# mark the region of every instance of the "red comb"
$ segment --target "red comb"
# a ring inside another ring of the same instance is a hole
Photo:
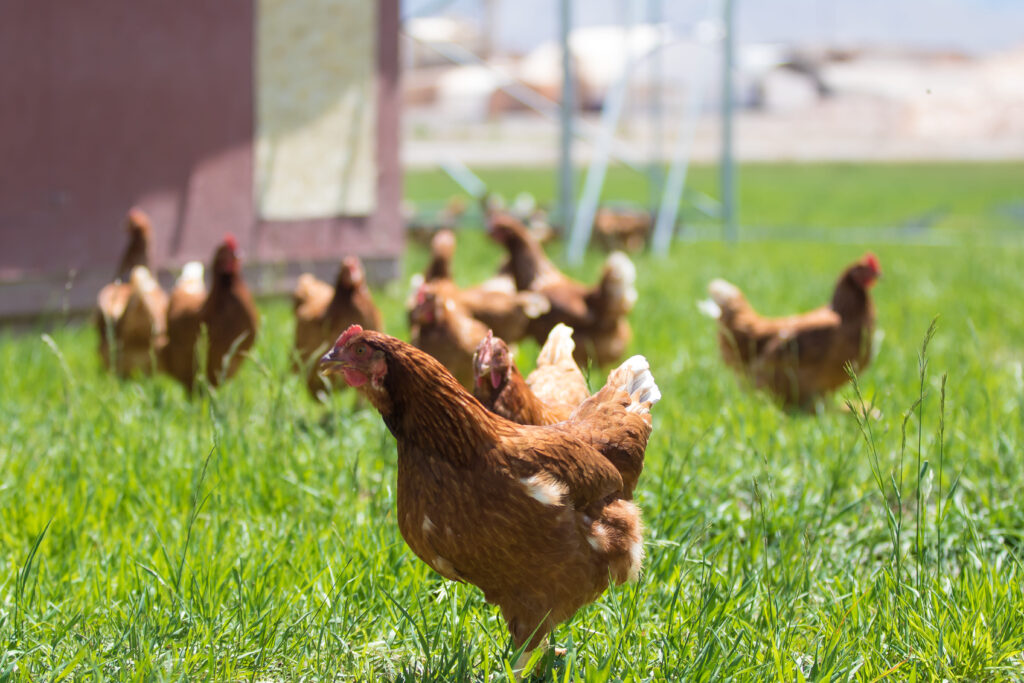
[[[342,334],[335,343],[335,347],[339,347],[343,346],[353,337],[364,332],[363,328],[357,324],[352,324]]]
[[[236,239],[234,235],[230,233],[225,235],[223,244],[232,250],[238,250],[238,244]]]
[[[868,252],[864,258],[865,264],[877,273],[881,273],[880,263],[877,257],[874,253]]]

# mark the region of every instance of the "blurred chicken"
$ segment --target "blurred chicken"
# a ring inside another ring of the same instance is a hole
[[[158,356],[166,341],[166,322],[167,296],[145,266],[139,265],[132,268],[129,282],[107,285],[99,294],[101,340],[114,339],[115,357],[114,367],[119,376],[125,378],[137,373],[150,374],[156,369]],[[110,367],[110,344],[101,341],[101,353],[105,366]]]
[[[259,316],[242,276],[237,241],[229,234],[215,252],[212,267],[213,278],[211,288],[201,312],[201,322],[207,326],[209,340],[206,372],[208,380],[213,387],[234,376],[254,343],[259,323]]]
[[[405,210],[406,214],[406,235],[410,241],[425,246],[429,244],[433,236],[440,230],[450,230],[456,227],[465,213],[467,206],[466,200],[460,196],[452,196],[446,203],[442,210],[435,215],[426,217],[417,215],[414,206],[408,204]]]
[[[468,391],[473,385],[473,356],[476,348],[488,333],[488,328],[470,315],[441,289],[437,288],[437,283],[424,283],[416,293],[409,315],[411,343],[440,361]]]
[[[511,343],[515,343],[526,337],[529,324],[535,319],[549,310],[549,303],[544,295],[534,292],[517,292],[513,281],[506,275],[499,275],[473,287],[461,290],[452,278],[452,262],[455,250],[455,236],[451,231],[443,230],[435,235],[431,243],[431,259],[421,279],[415,277],[412,283],[416,291],[422,282],[430,283],[432,289],[453,302],[467,313],[489,327],[499,336]]]
[[[423,278],[424,282],[447,281],[453,281],[452,262],[454,257],[456,242],[454,233],[448,229],[442,229],[435,233],[430,242],[431,258],[424,272]]]
[[[651,217],[648,212],[622,209],[607,207],[603,207],[596,212],[593,227],[594,242],[599,246],[608,251],[618,250],[633,251],[640,251],[645,247],[651,227]]]
[[[513,198],[512,203],[507,205],[502,195],[491,193],[485,194],[480,201],[485,225],[489,225],[492,217],[502,214],[507,214],[523,224],[531,238],[537,243],[543,245],[553,242],[559,238],[559,232],[550,224],[548,213],[537,201],[535,197],[529,192],[521,192]]]
[[[574,343],[572,339],[572,330],[560,323],[553,329],[539,355],[535,370],[524,380],[505,342],[489,333],[479,346],[474,357],[474,396],[488,409],[505,418],[520,424],[547,425],[566,420],[577,406],[590,395],[586,381],[573,358]]]
[[[205,325],[207,341],[205,357],[207,379],[211,386],[217,386],[235,374],[255,341],[259,323],[259,316],[242,276],[237,241],[229,234],[215,251],[212,264],[212,285],[198,309],[195,308],[201,294],[202,272],[194,267],[187,267],[172,295],[168,315],[168,342],[164,357],[164,368],[184,385],[187,391],[192,392],[197,367],[195,354],[201,328]]]
[[[712,301],[701,302],[701,310],[719,321],[719,342],[725,362],[739,373],[748,377],[755,386],[767,390],[785,405],[811,409],[817,399],[845,384],[849,380],[845,367],[848,362],[856,373],[864,370],[870,362],[875,316],[870,290],[881,275],[880,263],[874,254],[869,253],[843,271],[835,287],[831,303],[808,313],[779,318],[763,318],[751,306],[738,288],[719,278],[708,285]]]
[[[600,596],[612,580],[618,584],[638,576],[644,556],[640,510],[631,500],[640,474],[651,429],[650,409],[661,397],[644,357],[634,356],[611,373],[603,389],[583,402],[567,421],[549,426],[518,425],[484,409],[436,359],[399,340],[352,326],[320,361],[327,372],[339,372],[377,408],[398,446],[397,520],[400,532],[414,553],[445,578],[478,586],[487,601],[499,605],[516,648],[535,649],[555,626]],[[517,667],[530,655],[525,652]]]
[[[126,225],[128,242],[117,267],[115,281],[103,287],[97,297],[97,312],[95,317],[99,338],[99,352],[104,368],[113,368],[120,377],[127,377],[134,373],[151,374],[155,366],[154,360],[165,342],[165,316],[167,297],[149,270],[149,246],[152,230],[148,217],[140,210],[134,209],[127,214]]]
[[[382,330],[382,317],[373,300],[365,279],[365,273],[359,258],[350,256],[343,259],[333,287],[308,273],[302,274],[298,279],[293,295],[296,324],[295,331],[295,349],[302,367],[307,370],[307,386],[312,396],[316,397],[327,389],[324,377],[320,375],[314,362],[350,324],[358,324],[368,329]],[[299,370],[301,365],[295,364],[294,369]]]
[[[200,334],[201,311],[207,295],[204,279],[204,268],[201,262],[193,261],[186,263],[171,293],[167,311],[167,342],[161,355],[161,365],[163,370],[182,384],[190,394],[193,389],[197,369],[196,344]]]
[[[150,245],[152,238],[152,227],[149,217],[139,209],[133,209],[128,212],[126,219],[126,227],[129,237],[128,243],[117,268],[115,279],[126,282],[130,279],[132,269],[138,266],[150,267]]]
[[[636,271],[630,259],[619,251],[609,255],[597,285],[588,286],[570,279],[555,267],[519,221],[507,215],[496,215],[489,226],[491,236],[508,250],[510,258],[502,270],[512,276],[518,290],[540,292],[550,301],[550,311],[531,321],[528,332],[538,343],[543,343],[556,324],[563,323],[574,329],[576,343],[575,358],[582,367],[591,359],[601,365],[607,365],[621,358],[631,337],[631,330],[625,316],[632,310],[637,296],[635,287]]]

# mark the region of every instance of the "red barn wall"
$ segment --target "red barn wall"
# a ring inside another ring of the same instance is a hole
[[[110,279],[123,245],[123,218],[129,207],[140,206],[152,217],[156,234],[152,252],[157,267],[174,268],[191,259],[206,260],[224,232],[234,232],[243,248],[257,288],[283,289],[302,263],[319,262],[320,270],[329,269],[347,252],[367,258],[369,271],[393,271],[402,242],[399,208],[401,188],[398,155],[398,0],[378,2],[378,209],[370,216],[297,221],[262,221],[255,215],[253,193],[254,80],[253,71],[255,3],[200,0],[158,0],[142,3],[107,0],[74,3],[55,0],[7,0],[0,4],[0,163],[0,317],[23,316],[60,308],[83,309],[90,307],[100,286]]]

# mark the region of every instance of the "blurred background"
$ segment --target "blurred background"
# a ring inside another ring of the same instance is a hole
[[[700,119],[689,156],[695,160],[714,161],[719,153],[726,11],[731,4],[735,47],[731,90],[738,120],[734,152],[740,160],[993,159],[1021,158],[1024,146],[1024,5],[1007,0],[909,0],[899,3],[847,0],[789,0],[767,3],[733,1],[599,0],[569,3],[572,22],[568,37],[577,94],[575,111],[583,121],[596,122],[625,77],[625,103],[615,133],[633,159],[654,158],[668,162],[681,119],[694,106]],[[437,158],[437,145],[459,144],[460,158],[480,164],[555,162],[554,131],[512,92],[521,84],[553,101],[560,97],[562,78],[559,4],[540,0],[407,0],[404,4],[403,51],[406,146],[402,158],[411,165],[431,165]],[[593,157],[593,145],[578,144],[574,150],[581,161]]]
[[[147,211],[154,223],[153,259],[165,287],[186,260],[205,259],[226,232],[234,233],[245,251],[247,273],[259,293],[287,292],[304,269],[329,277],[343,254],[359,254],[376,283],[400,274],[407,227],[421,236],[442,225],[481,227],[483,206],[510,208],[566,242],[553,253],[578,264],[592,240],[620,230],[609,245],[663,252],[672,239],[821,238],[819,231],[842,226],[846,240],[911,239],[943,243],[984,225],[984,239],[1019,242],[1024,208],[1024,4],[1010,0],[783,0],[767,3],[733,0],[329,0],[129,3],[101,0],[86,6],[14,0],[0,4],[0,88],[7,93],[0,112],[0,319],[88,309],[117,260],[125,214],[133,205]]]

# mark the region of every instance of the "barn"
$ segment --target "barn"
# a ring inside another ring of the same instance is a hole
[[[59,0],[11,0],[0,3],[0,242],[0,319],[33,317],[45,312],[89,310],[100,287],[110,280],[124,241],[124,215],[134,206],[150,214],[154,227],[153,259],[165,286],[185,261],[206,260],[225,233],[233,233],[242,247],[247,279],[258,292],[284,291],[302,269],[331,276],[343,254],[361,255],[372,278],[379,280],[395,275],[402,245],[399,151],[399,0],[234,0],[155,0],[143,3],[110,0],[70,3]]]

